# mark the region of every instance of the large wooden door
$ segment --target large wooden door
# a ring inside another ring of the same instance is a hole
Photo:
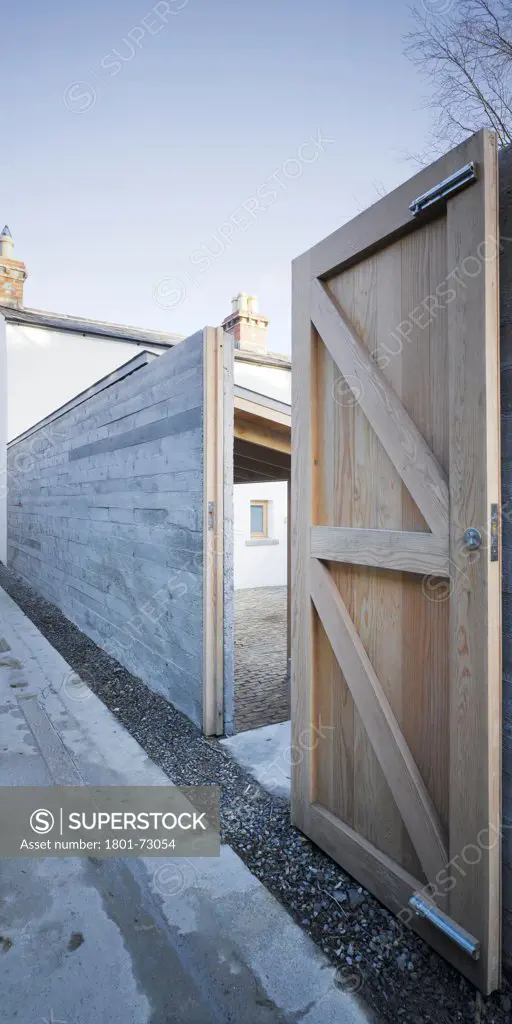
[[[294,261],[294,297],[292,440],[292,622],[293,820],[311,838],[486,993],[498,986],[500,962],[500,570],[497,529],[499,500],[498,293],[497,153],[494,135],[482,131]],[[427,917],[416,916],[410,901],[416,894]]]

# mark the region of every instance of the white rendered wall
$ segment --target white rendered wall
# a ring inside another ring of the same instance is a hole
[[[268,586],[286,586],[287,580],[287,482],[257,483],[234,485],[234,572],[235,590]],[[250,500],[269,500],[269,540],[275,542],[251,541],[250,530]]]
[[[0,314],[0,561],[7,563],[7,479],[6,473],[7,457],[7,371],[6,348],[6,326],[4,318]]]
[[[161,352],[150,345],[137,346],[131,343],[99,338],[91,335],[58,332],[43,328],[7,323],[8,423],[8,438],[12,439],[42,419],[143,350]]]
[[[234,378],[235,384],[287,404],[291,404],[291,373],[289,369],[263,365],[237,360],[235,351]]]

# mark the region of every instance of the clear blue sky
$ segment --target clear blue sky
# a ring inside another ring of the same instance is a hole
[[[26,0],[20,5],[4,5],[1,17],[3,99],[0,220],[9,224],[16,244],[15,256],[28,264],[25,305],[188,334],[207,323],[218,324],[229,311],[231,296],[241,289],[258,295],[261,309],[271,318],[269,344],[274,350],[289,351],[290,262],[294,257],[378,198],[379,188],[390,189],[416,171],[404,154],[422,149],[430,119],[422,104],[426,88],[402,53],[402,34],[411,23],[407,0],[317,0],[303,4],[298,0],[172,0],[150,3],[144,0],[91,0],[83,5]],[[319,133],[329,140],[319,150],[305,144]],[[242,206],[260,203],[251,216]]]

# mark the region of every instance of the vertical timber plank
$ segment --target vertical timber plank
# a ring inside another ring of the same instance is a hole
[[[417,721],[417,761],[446,833],[448,835],[449,797],[449,607],[450,580],[440,585],[439,578],[426,578],[421,587],[429,597],[429,624],[431,640],[430,655],[430,683],[423,721]],[[440,464],[449,477],[449,437],[448,342],[447,308],[442,302],[434,315],[425,318],[428,322],[430,364],[429,373],[430,420],[427,438]],[[447,272],[447,223],[445,215],[429,225],[429,293],[432,297],[443,290]],[[430,737],[436,735],[436,757],[431,756]]]
[[[315,726],[321,729],[321,740],[317,735],[319,749],[314,761],[315,770],[313,799],[332,809],[335,805],[334,786],[335,769],[339,766],[333,760],[336,756],[332,743],[337,691],[336,662],[326,633],[314,612],[315,620],[315,640],[314,653],[316,673],[315,678]],[[315,377],[316,391],[312,399],[318,411],[316,426],[316,442],[320,460],[316,470],[315,523],[331,524],[337,520],[333,518],[334,432],[334,404],[330,397],[334,387],[334,365],[324,345],[315,335],[314,349],[315,357]],[[327,725],[328,734],[324,734],[324,725]]]
[[[403,625],[407,612],[407,601],[404,596],[406,573],[375,573],[377,627],[375,640],[378,670],[383,687],[399,724],[403,727],[406,684],[406,674],[404,670]],[[390,353],[383,367],[383,373],[398,396],[402,399],[403,353],[398,351],[394,334],[403,317],[402,249],[398,241],[375,256],[377,279],[377,298],[373,337],[367,340],[371,352],[378,351],[379,341],[383,341]],[[403,529],[402,497],[405,489],[380,443],[377,450],[378,508],[378,529]],[[410,839],[390,793],[387,797],[387,843],[384,851],[395,858],[402,865],[414,866],[416,877],[422,877],[420,866]]]
[[[425,594],[425,587],[420,577],[404,574],[402,584],[403,610],[402,672],[403,690],[403,708],[402,725],[413,754],[426,782],[430,764],[443,763],[442,741],[447,732],[433,733],[431,725],[431,708],[437,687],[447,692],[447,680],[433,669],[432,662],[437,643],[436,624],[432,603]],[[405,237],[401,242],[402,319],[406,324],[406,338],[401,338],[402,385],[401,390],[402,401],[427,442],[432,447],[431,409],[432,405],[431,366],[428,325],[410,315],[430,293],[430,225],[425,225]],[[406,487],[402,491],[402,524],[405,531],[428,531],[428,526]],[[405,834],[403,866],[417,877],[421,877],[415,854]]]
[[[357,430],[358,398],[321,341],[324,361],[330,370],[330,377],[324,379],[324,394],[319,389],[319,397],[324,407],[330,408],[330,420],[325,419],[325,442],[321,449],[323,462],[322,475],[326,475],[326,460],[328,451],[329,467],[325,489],[328,496],[328,524],[335,526],[342,525],[351,527],[355,525],[357,488],[355,442]],[[356,759],[356,738],[358,734],[359,718],[349,688],[326,635],[322,629],[324,649],[321,672],[331,690],[330,723],[333,727],[329,745],[319,750],[319,771],[329,755],[328,765],[331,782],[330,800],[326,806],[352,827],[366,782],[364,770],[360,775]],[[329,567],[334,581],[353,619],[358,596],[356,584],[358,569],[347,564],[331,563]],[[352,317],[354,309],[354,274],[350,272],[329,280],[328,288]]]
[[[389,855],[397,854],[393,844],[396,831],[392,826],[394,816],[400,829],[400,821],[392,797],[359,713],[354,710],[354,829]],[[354,494],[353,527],[379,528],[380,497],[375,481],[381,478],[381,452],[384,463],[388,461],[377,436],[357,401],[355,408],[353,453],[354,475]],[[376,259],[359,263],[341,276],[340,287],[345,277],[352,281],[351,305],[345,308],[351,323],[358,332],[365,346],[369,338],[372,351],[375,334],[378,298]],[[375,664],[378,646],[380,583],[372,569],[359,567],[353,570],[353,621],[370,660]]]

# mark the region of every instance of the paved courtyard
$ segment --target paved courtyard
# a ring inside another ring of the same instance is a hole
[[[235,725],[238,732],[278,723],[290,719],[290,699],[287,678],[287,587],[266,587],[235,591],[235,682],[234,699]]]

